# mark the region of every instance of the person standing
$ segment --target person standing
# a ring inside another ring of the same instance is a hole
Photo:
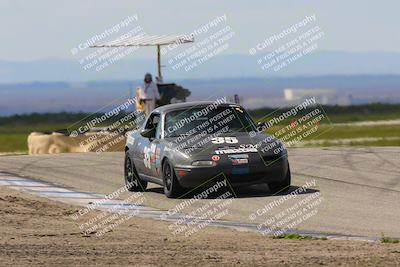
[[[149,115],[156,106],[156,103],[160,98],[157,85],[153,82],[151,73],[146,73],[144,78],[144,82],[141,88],[140,96],[139,100],[144,106],[146,116]]]

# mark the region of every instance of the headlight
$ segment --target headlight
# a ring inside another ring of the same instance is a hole
[[[208,167],[212,167],[216,165],[217,164],[213,161],[194,161],[193,163],[192,161],[192,166],[197,166]]]

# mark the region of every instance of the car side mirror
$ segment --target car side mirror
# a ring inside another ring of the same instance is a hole
[[[264,122],[258,122],[257,125],[257,131],[261,132],[265,131],[268,127],[268,124]]]
[[[145,129],[141,130],[140,134],[144,137],[149,138],[149,139],[155,137],[155,133],[156,129],[154,126],[153,128],[147,129]]]

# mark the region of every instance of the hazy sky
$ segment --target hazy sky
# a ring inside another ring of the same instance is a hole
[[[191,1],[164,0],[156,1],[70,1],[38,0],[34,1],[10,0],[0,0],[0,33],[1,39],[0,60],[29,60],[47,58],[72,58],[70,49],[95,34],[99,33],[116,24],[128,16],[137,14],[139,19],[138,24],[151,34],[163,34],[188,33],[218,15],[226,14],[228,23],[236,34],[227,53],[234,54],[248,54],[248,49],[272,34],[276,33],[309,15],[316,14],[316,22],[325,32],[324,38],[319,44],[319,50],[362,51],[385,51],[400,52],[399,15],[400,1],[346,1],[342,0],[328,1],[291,1],[287,0],[271,1],[217,1],[213,0]],[[143,49],[142,57],[154,57],[154,49]]]

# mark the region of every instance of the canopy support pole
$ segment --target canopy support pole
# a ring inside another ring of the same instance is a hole
[[[162,81],[161,66],[161,60],[160,45],[157,45],[157,63],[158,77],[160,81]]]

